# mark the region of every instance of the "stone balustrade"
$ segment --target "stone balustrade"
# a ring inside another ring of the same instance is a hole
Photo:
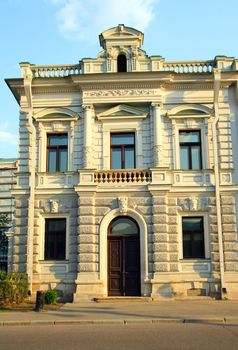
[[[162,70],[165,71],[173,72],[178,73],[210,73],[213,71],[214,65],[214,61],[199,61],[183,62],[175,61],[173,62],[164,62],[163,65]]]
[[[125,183],[136,184],[143,183],[147,183],[151,182],[152,177],[151,175],[151,171],[147,169],[148,170],[140,169],[137,169],[133,170],[115,170],[99,171],[95,172],[94,177],[94,181],[96,184]]]
[[[31,66],[32,74],[33,74],[33,78],[50,78],[65,77],[71,75],[77,74],[81,74],[81,68],[79,64],[75,64],[77,65],[59,65],[41,66],[37,65],[35,66]]]

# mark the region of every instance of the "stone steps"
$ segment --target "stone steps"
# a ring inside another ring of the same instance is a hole
[[[153,301],[153,298],[149,297],[143,297],[135,296],[137,297],[121,296],[110,296],[108,297],[100,297],[92,299],[94,300],[94,301],[99,303],[114,302],[149,302]]]

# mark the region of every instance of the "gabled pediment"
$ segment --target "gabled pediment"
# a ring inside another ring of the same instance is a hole
[[[50,108],[44,109],[40,111],[33,116],[35,120],[40,121],[53,121],[62,120],[67,121],[75,120],[79,119],[79,114],[67,108],[64,108],[58,107],[56,108]]]
[[[124,24],[120,24],[117,26],[109,29],[101,33],[99,37],[100,43],[101,46],[105,49],[107,49],[107,46],[115,46],[115,39],[117,43],[116,45],[118,46],[123,45],[126,39],[126,46],[131,45],[140,48],[143,43],[143,39],[144,37],[143,33],[139,31],[134,28],[125,26]]]
[[[121,104],[102,112],[96,115],[99,120],[103,119],[107,120],[108,119],[112,119],[116,120],[121,119],[129,119],[134,118],[132,119],[139,118],[146,118],[148,114],[148,112],[146,112],[137,108],[122,104]]]

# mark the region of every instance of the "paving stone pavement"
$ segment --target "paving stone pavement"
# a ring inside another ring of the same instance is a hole
[[[171,300],[169,301],[133,302],[128,301],[124,302],[119,301],[113,302],[104,302],[99,303],[93,302],[69,303],[65,304],[56,311],[49,311],[33,312],[35,311],[0,312],[0,326],[15,325],[32,325],[47,324],[51,325],[64,324],[78,324],[101,323],[105,324],[122,323],[147,323],[170,322],[222,323],[231,324],[238,324],[238,301],[196,300],[185,300],[177,301]]]

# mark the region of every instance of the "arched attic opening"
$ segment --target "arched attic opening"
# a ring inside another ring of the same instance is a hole
[[[127,59],[125,54],[121,53],[120,53],[117,58],[117,72],[127,72]]]

